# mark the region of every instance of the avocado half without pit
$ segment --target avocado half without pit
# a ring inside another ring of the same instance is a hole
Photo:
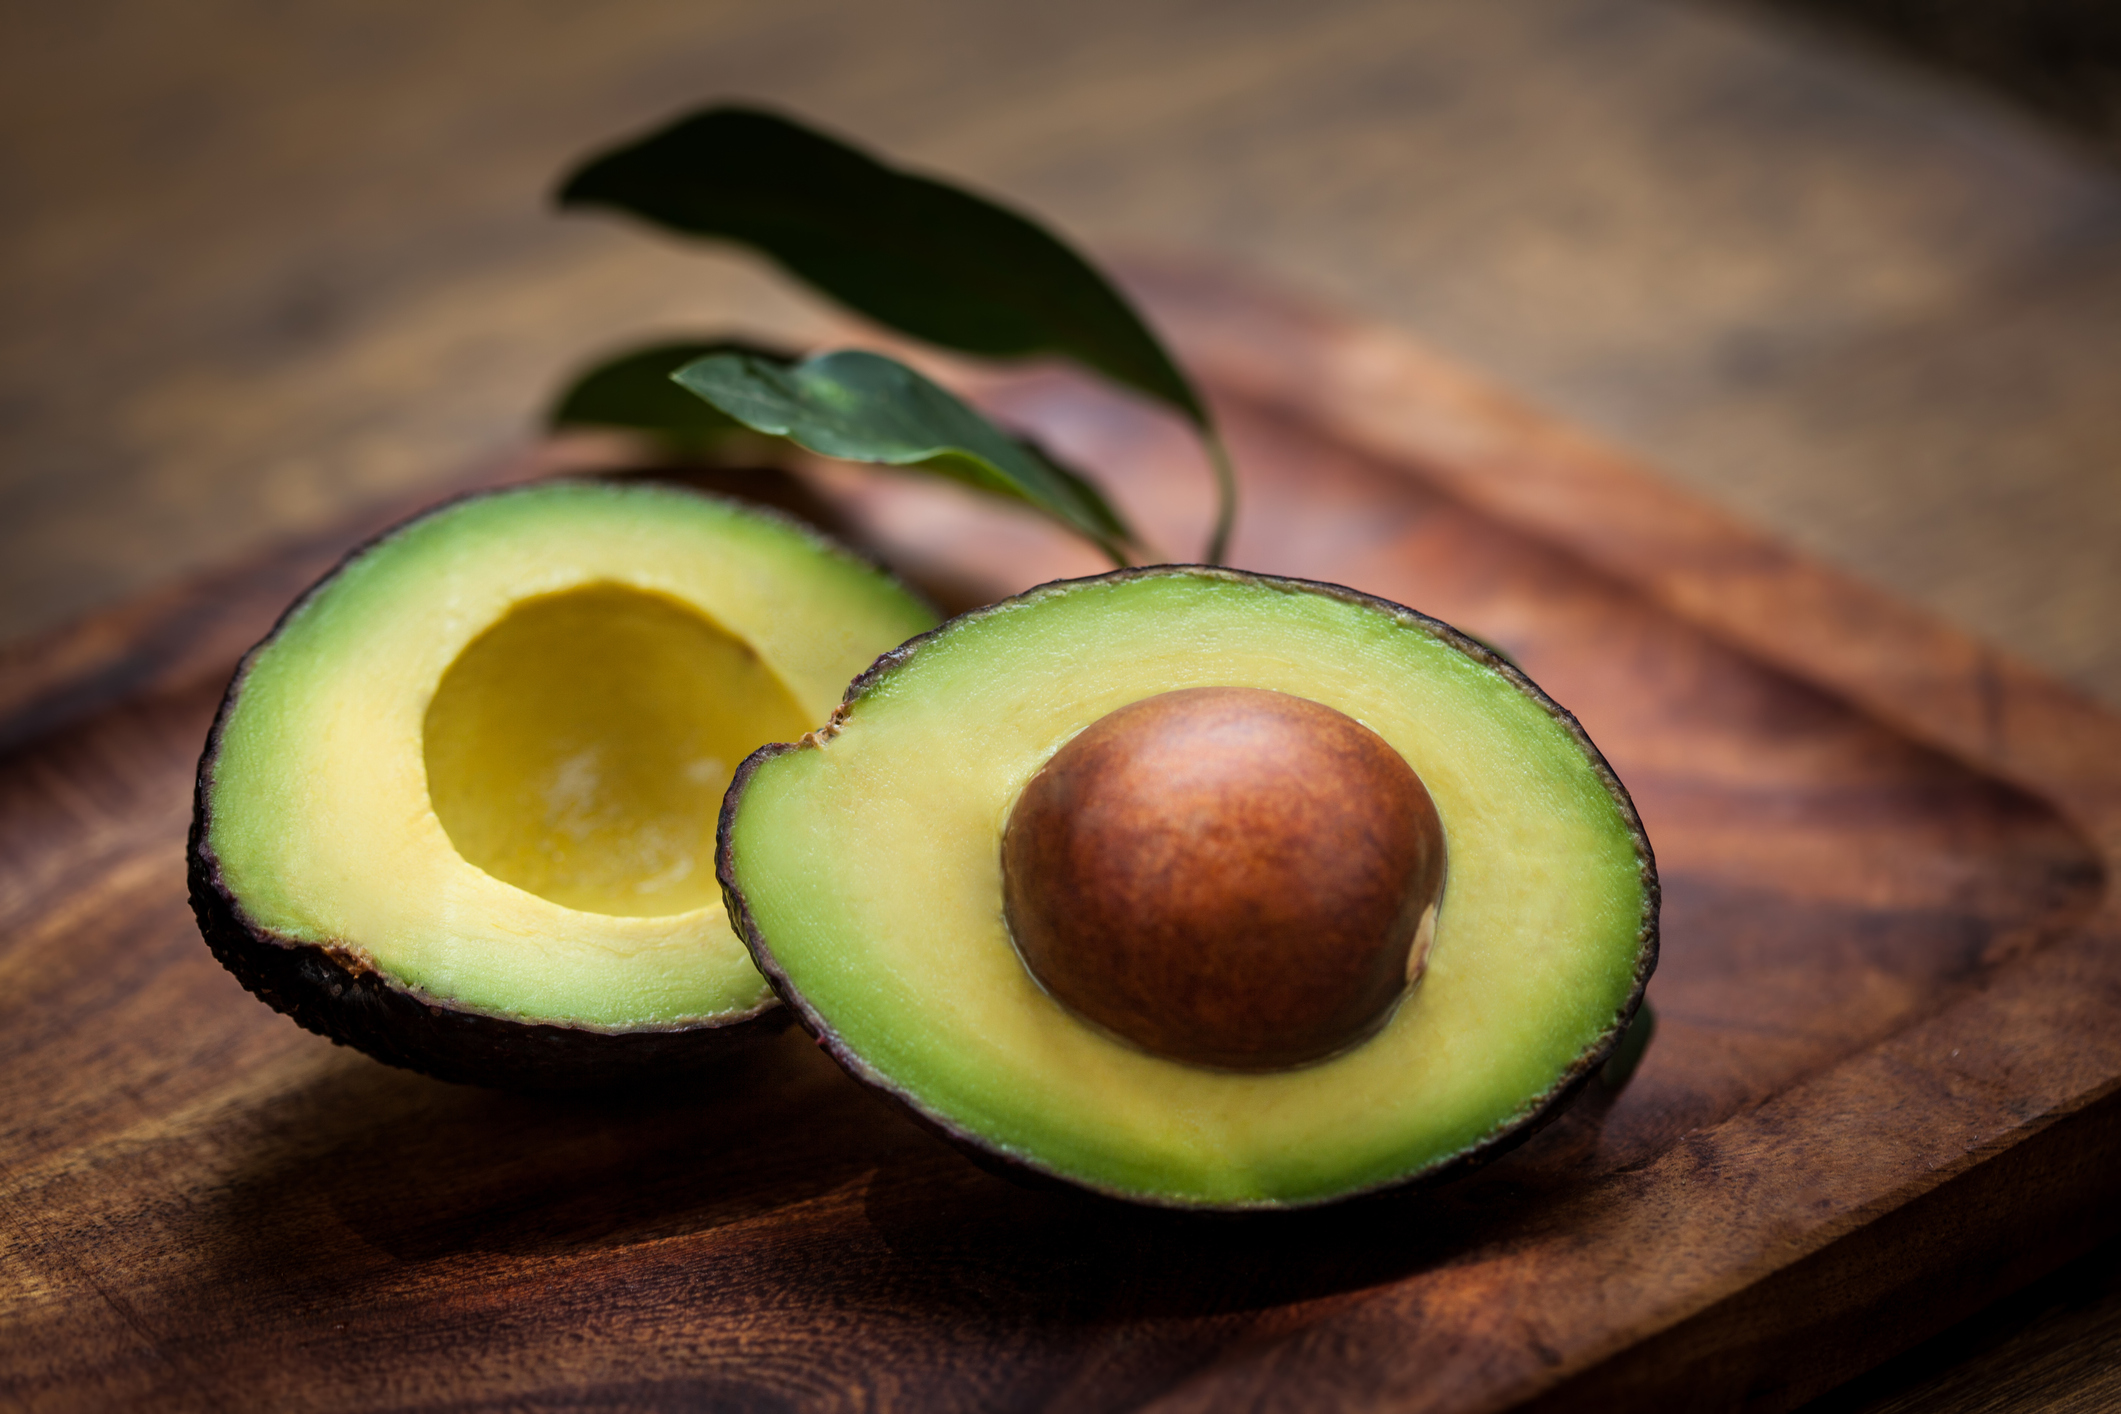
[[[780,516],[661,484],[570,480],[468,497],[402,525],[357,552],[295,604],[236,672],[199,767],[190,852],[192,905],[212,950],[252,991],[305,1026],[392,1063],[471,1083],[542,1089],[588,1088],[651,1073],[673,1076],[779,1028],[785,1018],[730,927],[712,868],[715,816],[736,764],[760,743],[796,737],[826,718],[850,677],[883,650],[934,624],[932,612],[883,572]]]
[[[1198,567],[1159,567],[1053,584],[961,617],[887,654],[855,682],[827,728],[749,757],[724,801],[718,867],[734,920],[773,987],[844,1067],[989,1164],[1147,1204],[1216,1209],[1304,1207],[1456,1171],[1520,1141],[1559,1110],[1614,1049],[1638,1006],[1656,957],[1657,881],[1649,845],[1627,794],[1575,720],[1498,656],[1431,618],[1339,587]]]

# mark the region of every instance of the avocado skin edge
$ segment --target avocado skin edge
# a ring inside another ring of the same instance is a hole
[[[1563,1113],[1588,1085],[1621,1042],[1640,1007],[1659,956],[1661,891],[1652,847],[1628,792],[1572,713],[1548,696],[1512,660],[1447,624],[1394,602],[1335,584],[1200,565],[1137,566],[1081,579],[1052,581],[962,614],[886,653],[853,681],[827,725],[798,742],[763,745],[741,763],[723,800],[717,831],[716,866],[728,916],[760,971],[796,1021],[851,1077],[888,1100],[921,1127],[948,1142],[982,1170],[1038,1190],[1069,1192],[1178,1212],[1224,1214],[1297,1211],[1456,1180],[1520,1146]],[[1627,997],[1608,1026],[1546,1092],[1474,1144],[1424,1169],[1373,1184],[1315,1198],[1216,1203],[1110,1188],[1057,1172],[1029,1158],[997,1149],[988,1141],[923,1110],[912,1096],[864,1061],[812,1008],[776,959],[736,882],[732,824],[756,770],[774,757],[817,746],[835,734],[860,698],[928,642],[961,621],[1000,612],[1047,593],[1079,585],[1178,575],[1226,579],[1292,593],[1315,593],[1409,621],[1501,674],[1570,733],[1621,811],[1640,862],[1644,902],[1635,973]]]
[[[599,1089],[624,1083],[680,1081],[783,1031],[791,1018],[769,998],[759,1010],[731,1020],[628,1031],[605,1031],[475,1011],[394,982],[350,949],[300,942],[251,925],[224,883],[205,836],[208,820],[206,789],[219,734],[218,719],[199,773],[188,851],[190,905],[210,951],[253,995],[311,1031],[389,1064],[447,1081],[503,1089],[558,1092]]]
[[[503,488],[454,496],[355,545],[285,608],[268,633],[241,659],[218,706],[195,776],[192,820],[187,840],[187,880],[191,911],[212,954],[252,994],[308,1030],[388,1064],[451,1082],[499,1089],[558,1093],[684,1080],[780,1034],[792,1018],[771,996],[752,1012],[695,1023],[617,1031],[477,1011],[393,981],[351,948],[309,943],[256,927],[245,918],[208,843],[212,774],[225,726],[256,656],[300,610],[344,569],[383,541],[446,509],[508,491]],[[824,537],[786,512],[746,504],[745,509],[798,526],[816,540]],[[875,563],[829,541],[823,541],[857,564]]]

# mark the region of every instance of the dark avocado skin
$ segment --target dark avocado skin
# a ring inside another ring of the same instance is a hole
[[[214,718],[197,772],[187,855],[190,904],[203,936],[216,958],[255,996],[311,1031],[390,1064],[452,1082],[517,1091],[568,1092],[684,1080],[785,1031],[791,1017],[770,998],[752,1013],[705,1023],[628,1031],[608,1031],[476,1011],[395,982],[353,950],[301,942],[254,926],[245,918],[208,845],[212,775],[226,721],[241,692],[251,660],[293,614],[348,564],[413,521],[408,521],[360,544],[291,604],[269,634],[239,664]],[[478,492],[438,504],[416,520],[461,502],[494,493]]]
[[[306,1029],[396,1066],[458,1083],[513,1090],[563,1092],[684,1079],[785,1030],[790,1015],[770,1000],[747,1017],[690,1026],[610,1032],[483,1013],[433,998],[391,980],[351,951],[284,938],[250,924],[224,884],[205,837],[209,821],[208,786],[221,728],[218,717],[199,771],[188,853],[189,901],[211,952],[250,992]]]
[[[716,869],[730,920],[763,975],[799,1025],[852,1077],[885,1097],[923,1128],[949,1142],[983,1170],[1038,1189],[1075,1191],[1138,1205],[1192,1212],[1287,1212],[1456,1180],[1515,1149],[1562,1114],[1583,1091],[1620,1044],[1640,1007],[1658,958],[1661,893],[1652,848],[1628,792],[1572,714],[1549,697],[1507,658],[1446,624],[1398,604],[1338,585],[1197,565],[1164,565],[1115,570],[1093,580],[1114,582],[1167,575],[1198,575],[1258,584],[1284,592],[1320,594],[1419,623],[1452,646],[1501,673],[1574,736],[1626,820],[1641,863],[1644,898],[1637,966],[1629,994],[1604,1032],[1545,1093],[1478,1142],[1441,1163],[1384,1183],[1312,1200],[1214,1205],[1099,1187],[1050,1169],[1030,1158],[1000,1150],[989,1141],[922,1109],[911,1095],[863,1061],[809,1004],[774,956],[737,883],[732,828],[746,788],[764,762],[812,744],[808,741],[763,746],[740,765],[723,800],[717,836]],[[867,691],[883,683],[900,664],[960,620],[1007,611],[1019,602],[1058,588],[1092,581],[1056,581],[966,613],[884,654],[851,685],[828,725],[812,735],[830,739]]]

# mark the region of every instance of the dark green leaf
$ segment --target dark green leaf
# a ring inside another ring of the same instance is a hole
[[[1098,544],[1116,563],[1128,563],[1123,545],[1134,537],[1093,485],[1005,433],[947,391],[901,363],[871,351],[845,350],[812,357],[794,366],[740,353],[716,353],[678,369],[674,381],[749,428],[785,438],[825,456],[889,465],[925,467],[979,489],[1029,503]]]
[[[992,357],[1053,353],[1071,358],[1179,409],[1205,432],[1211,420],[1193,388],[1126,299],[1070,247],[1026,217],[935,180],[898,171],[857,150],[769,112],[721,106],[693,114],[654,134],[594,157],[562,184],[560,204],[611,207],[689,234],[729,239],[753,246],[826,293],[879,322],[940,346]]]
[[[581,372],[548,414],[552,427],[596,426],[622,428],[647,433],[683,451],[706,451],[735,437],[752,435],[749,428],[672,382],[672,375],[685,365],[715,353],[739,353],[781,363],[793,362],[793,356],[738,340],[692,341],[662,343],[611,357]]]

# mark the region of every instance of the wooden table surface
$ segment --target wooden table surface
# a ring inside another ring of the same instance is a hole
[[[573,154],[708,96],[763,97],[1016,199],[1093,244],[1206,252],[1388,321],[1639,453],[1700,492],[2119,703],[2121,694],[2121,177],[1976,94],[1856,55],[1747,11],[1647,0],[1539,0],[1507,6],[1339,2],[984,6],[964,0],[523,7],[499,4],[109,4],[11,8],[0,23],[0,449],[0,642],[23,639],[86,610],[435,484],[522,443],[552,386],[587,352],[653,332],[738,326],[801,338],[824,315],[751,264],[546,210],[550,178]],[[1952,1347],[1851,1398],[1975,1409],[2040,1363],[2008,1340],[1966,1365]],[[2056,1345],[2025,1315],[2026,1340],[2074,1353],[2029,1392],[2059,1408],[2096,1397],[2097,1351],[2121,1348],[2110,1284]]]

